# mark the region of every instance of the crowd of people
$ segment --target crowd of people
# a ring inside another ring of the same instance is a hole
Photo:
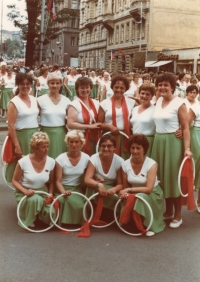
[[[15,161],[8,164],[5,178],[15,186],[15,196],[17,204],[25,194],[27,197],[20,214],[22,221],[26,226],[33,227],[37,218],[47,224],[51,224],[49,210],[51,204],[44,205],[44,195],[35,194],[35,191],[48,191],[51,196],[64,195],[59,198],[60,210],[58,222],[59,226],[72,225],[84,225],[83,210],[84,200],[73,192],[78,192],[90,197],[97,192],[104,200],[103,204],[105,217],[113,212],[117,199],[116,194],[123,201],[118,215],[123,215],[126,208],[126,202],[130,195],[138,195],[147,201],[151,207],[153,214],[153,222],[149,231],[145,233],[148,237],[164,230],[166,224],[166,220],[170,220],[169,227],[178,228],[183,222],[181,211],[181,198],[178,186],[178,173],[183,157],[194,158],[196,175],[195,180],[195,189],[200,189],[200,155],[199,151],[200,141],[200,111],[198,75],[192,77],[188,74],[175,74],[167,72],[153,73],[131,73],[88,70],[77,68],[60,68],[55,64],[50,68],[42,64],[39,70],[31,70],[23,66],[23,60],[19,60],[20,65],[11,67],[2,62],[0,67],[1,93],[1,118],[7,117],[8,129],[14,147]],[[149,222],[149,213],[144,203],[138,199],[131,208],[141,216],[142,225],[146,228]],[[196,201],[197,210],[200,214],[200,192]],[[94,206],[98,201],[94,200]]]

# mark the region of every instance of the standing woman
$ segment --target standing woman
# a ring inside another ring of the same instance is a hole
[[[48,135],[42,132],[37,132],[33,134],[30,140],[30,147],[33,152],[19,160],[14,173],[12,181],[13,186],[16,188],[14,195],[18,204],[24,195],[28,197],[22,202],[20,210],[20,217],[25,226],[34,227],[34,222],[37,214],[40,220],[47,224],[51,223],[49,211],[50,211],[50,205],[46,206],[44,205],[44,201],[46,197],[44,194],[36,194],[35,191],[42,191],[47,192],[53,195],[54,187],[54,172],[55,160],[47,156],[49,141]],[[49,192],[45,185],[49,180]],[[54,209],[53,217],[55,217],[55,211]],[[21,226],[20,222],[17,223]]]
[[[147,150],[146,154],[148,157],[152,157],[151,156],[152,147],[155,133],[155,124],[153,119],[153,115],[155,110],[155,106],[151,104],[152,97],[154,96],[155,92],[155,88],[152,84],[148,83],[143,83],[139,88],[139,93],[140,105],[133,108],[132,110],[130,122],[131,124],[131,129],[133,134],[144,134],[147,139],[149,143],[148,152]]]
[[[70,130],[74,129],[78,129],[84,132],[86,140],[85,144],[83,147],[82,151],[86,153],[90,156],[95,153],[95,146],[99,138],[100,128],[100,124],[97,120],[97,115],[99,108],[99,101],[90,98],[90,95],[92,87],[92,82],[90,78],[84,77],[79,77],[76,82],[75,87],[77,94],[77,98],[72,101],[70,105],[68,110],[68,114],[67,125]]]
[[[183,102],[185,103],[188,113],[189,111],[189,110],[193,104],[197,103],[196,98],[198,94],[199,90],[198,92],[198,89],[196,85],[191,85],[187,87],[186,92],[186,96],[183,100]]]
[[[3,77],[1,82],[2,90],[1,100],[2,114],[2,118],[5,118],[5,114],[7,111],[9,102],[10,102],[12,94],[12,90],[15,86],[15,76],[13,72],[12,71],[11,67],[7,67],[6,70],[7,74],[4,76]]]
[[[77,79],[76,71],[73,67],[69,72],[69,73],[65,78],[63,83],[64,85],[65,92],[65,96],[67,96],[72,102],[74,98],[75,97],[77,96],[75,88],[75,83]]]
[[[70,100],[66,97],[60,94],[59,91],[62,84],[62,79],[60,75],[55,72],[48,75],[47,83],[49,88],[49,93],[42,96],[38,98],[38,102],[40,111],[41,123],[41,130],[49,135],[50,142],[48,154],[51,157],[55,159],[57,156],[66,151],[66,145],[64,141],[65,136],[66,132],[66,118],[68,105],[70,104]]]
[[[56,185],[58,192],[65,195],[68,197],[59,197],[59,224],[83,224],[83,211],[84,201],[83,197],[75,194],[71,194],[71,191],[74,192],[84,193],[82,185],[82,177],[84,174],[88,164],[90,157],[86,154],[81,151],[85,141],[83,133],[79,130],[73,130],[68,132],[65,138],[65,141],[69,148],[68,152],[63,153],[56,158]]]
[[[176,85],[175,77],[169,73],[165,73],[158,76],[156,82],[156,86],[161,95],[156,104],[156,109],[153,116],[154,121],[156,125],[156,132],[151,156],[158,164],[158,178],[161,182],[160,185],[163,190],[166,201],[166,211],[164,215],[165,219],[172,219],[172,220],[169,226],[172,228],[177,228],[182,224],[181,209],[181,199],[178,187],[178,174],[181,163],[184,156],[191,158],[192,154],[190,150],[190,135],[187,117],[187,111],[182,99],[173,95]],[[183,140],[176,137],[175,133],[181,126],[183,133]]]
[[[96,76],[95,71],[91,71],[91,74],[90,79],[92,80],[93,86],[92,90],[91,91],[91,98],[96,99],[97,99],[97,95],[99,91],[98,91],[100,86],[98,81],[98,77]]]
[[[101,82],[101,86],[100,101],[103,101],[104,99],[111,98],[113,95],[113,91],[111,87],[111,81],[109,79],[109,74],[108,72],[104,72],[102,81]]]
[[[127,139],[120,135],[119,131],[123,131],[126,135],[130,136],[130,120],[131,112],[135,104],[136,104],[134,100],[124,97],[124,92],[129,89],[129,82],[126,77],[119,76],[114,76],[111,82],[111,87],[113,90],[114,94],[112,98],[109,98],[101,102],[98,115],[98,122],[102,123],[101,128],[104,132],[111,131],[112,134],[115,135],[116,143],[116,148],[115,153],[125,159],[129,158],[129,153],[127,145]]]
[[[133,80],[131,84],[131,87],[134,94],[134,97],[138,97],[139,94],[138,91],[141,84],[139,80],[140,80],[140,74],[138,73],[134,73],[133,76]]]
[[[31,88],[32,82],[32,77],[27,74],[23,73],[18,73],[16,76],[16,84],[18,88],[19,93],[10,101],[8,108],[8,115],[7,113],[8,121],[8,129],[14,146],[14,150],[16,159],[22,158],[22,155],[26,155],[30,153],[30,149],[28,139],[29,141],[31,137],[38,129],[38,125],[37,118],[39,111],[37,103],[37,99],[29,94]],[[8,165],[8,170],[7,168],[8,175],[7,181],[10,182],[12,178],[13,174],[17,161],[13,163]]]
[[[37,79],[36,88],[38,92],[38,97],[42,95],[50,93],[49,92],[49,88],[47,83],[48,71],[48,67],[45,66],[41,68],[40,71],[41,77],[40,75]]]

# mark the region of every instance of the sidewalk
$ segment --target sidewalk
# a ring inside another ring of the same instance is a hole
[[[8,125],[6,124],[6,120],[8,119],[4,118],[6,119],[2,119],[0,116],[0,131],[8,131]]]

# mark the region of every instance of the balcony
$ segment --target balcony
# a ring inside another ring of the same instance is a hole
[[[129,12],[132,17],[136,20],[136,22],[140,21],[141,11],[141,2],[142,4],[142,12],[143,12],[147,13],[149,10],[149,1],[146,1],[142,0],[144,1],[135,0],[134,2],[133,0],[130,6]],[[144,14],[142,17],[144,18]]]
[[[109,31],[113,31],[114,29],[114,25],[113,14],[107,14],[103,15],[102,19],[102,23],[105,28]]]
[[[97,21],[93,18],[89,18],[91,19],[87,19],[85,24],[85,28],[86,27],[90,29],[92,29],[94,26],[96,22]]]

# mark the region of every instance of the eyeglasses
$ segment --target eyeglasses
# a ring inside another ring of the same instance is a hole
[[[110,149],[114,146],[110,144],[111,145],[101,145],[101,148],[104,149],[107,147],[109,149]]]

